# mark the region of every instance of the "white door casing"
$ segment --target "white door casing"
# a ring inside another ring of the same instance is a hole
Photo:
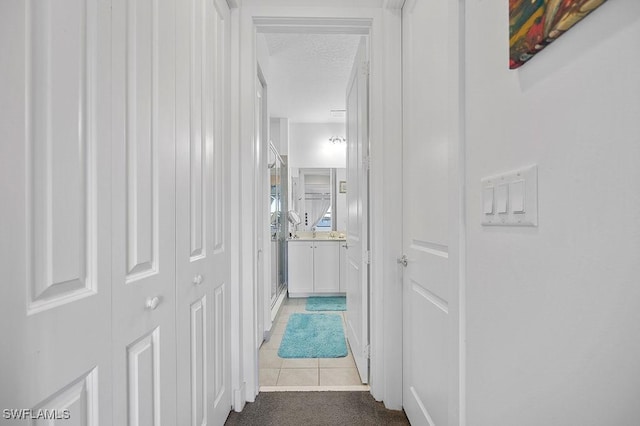
[[[70,417],[90,425],[111,424],[111,355],[109,349],[111,298],[111,199],[103,195],[111,192],[111,172],[108,161],[100,161],[110,156],[110,95],[111,79],[110,36],[110,1],[64,0],[55,4],[48,2],[13,0],[0,4],[0,134],[0,201],[0,270],[3,283],[0,287],[1,336],[0,400],[4,409],[68,409]],[[25,420],[7,420],[5,424],[25,424]]]
[[[255,167],[255,216],[256,272],[255,287],[257,315],[256,342],[256,350],[263,343],[267,322],[270,323],[270,308],[269,273],[270,263],[264,259],[271,259],[267,244],[270,240],[269,233],[269,223],[265,210],[269,204],[268,199],[269,191],[268,182],[267,153],[268,149],[267,130],[268,115],[266,98],[267,94],[266,82],[260,69],[258,66],[255,82],[256,91],[255,104],[255,137],[254,141]]]
[[[232,159],[238,178],[232,194],[238,202],[232,218],[232,225],[239,235],[237,255],[232,257],[233,271],[238,283],[234,288],[233,301],[238,301],[238,308],[233,315],[234,359],[238,362],[233,365],[234,407],[240,411],[245,401],[253,401],[257,392],[257,350],[253,350],[256,324],[254,284],[252,271],[241,270],[239,264],[255,264],[254,236],[252,226],[255,220],[253,216],[254,179],[255,162],[253,155],[254,117],[255,109],[255,33],[263,31],[290,31],[292,24],[299,32],[371,35],[371,124],[370,128],[372,161],[371,199],[373,205],[371,223],[376,232],[373,238],[372,265],[376,273],[372,278],[372,322],[377,324],[371,362],[371,393],[394,409],[401,408],[401,382],[400,321],[386,319],[401,317],[401,297],[389,297],[389,293],[400,293],[400,289],[390,284],[396,282],[397,268],[395,258],[402,246],[394,226],[399,220],[383,220],[389,210],[396,212],[391,206],[400,205],[398,177],[400,172],[399,145],[402,134],[400,111],[401,107],[400,50],[400,1],[385,0],[382,7],[353,7],[353,2],[348,1],[328,7],[291,7],[285,3],[267,6],[259,2],[242,3],[242,8],[232,10],[232,20],[238,30],[232,41],[232,74],[231,143],[234,148]]]
[[[368,127],[368,77],[369,69],[367,57],[367,39],[363,37],[358,48],[346,93],[347,183],[347,272],[347,305],[346,320],[347,336],[362,383],[368,383],[369,367],[369,301],[368,190],[368,160],[369,150]]]
[[[178,425],[223,425],[230,408],[229,337],[230,272],[228,240],[228,176],[226,172],[228,151],[225,147],[224,94],[226,77],[224,63],[226,51],[228,9],[224,5],[202,0],[189,0],[176,13],[176,185],[176,260],[177,395]]]
[[[113,95],[112,124],[113,211],[112,252],[113,287],[112,342],[114,385],[113,404],[114,424],[143,425],[173,424],[176,420],[175,240],[175,167],[174,86],[175,82],[174,31],[174,0],[143,0],[135,2],[113,0]]]

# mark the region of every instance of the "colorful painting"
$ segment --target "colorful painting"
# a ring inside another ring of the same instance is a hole
[[[510,69],[518,68],[594,10],[608,0],[509,0],[510,24]]]

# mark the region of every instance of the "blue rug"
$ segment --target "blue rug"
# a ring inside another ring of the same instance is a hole
[[[338,296],[336,297],[310,297],[307,299],[306,308],[307,311],[346,311],[346,296]]]
[[[282,358],[335,358],[348,356],[341,315],[335,314],[313,314],[293,313],[289,318],[283,338],[277,354]]]

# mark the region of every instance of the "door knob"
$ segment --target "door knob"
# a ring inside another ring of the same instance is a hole
[[[151,297],[147,298],[145,306],[147,310],[155,310],[158,306],[160,303],[160,298],[157,296],[153,297]]]
[[[406,255],[401,255],[403,256],[397,259],[397,263],[403,265],[405,268],[408,264],[408,259]]]
[[[194,277],[192,282],[193,282],[194,285],[201,285],[203,281],[203,279],[202,275],[199,275],[199,274]]]

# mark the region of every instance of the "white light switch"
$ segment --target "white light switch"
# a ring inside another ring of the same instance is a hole
[[[494,202],[494,188],[492,187],[485,187],[483,190],[483,205],[484,213],[488,215],[493,214]]]
[[[481,222],[483,226],[538,226],[538,208],[537,165],[532,165],[521,169],[486,177],[481,179],[482,189],[482,207],[483,211]]]
[[[508,197],[509,199],[508,184],[501,184],[497,186],[496,197],[497,212],[500,214],[504,214],[508,212]]]
[[[524,180],[519,180],[510,184],[511,204],[512,208],[512,212],[519,214],[525,213],[525,184]]]

